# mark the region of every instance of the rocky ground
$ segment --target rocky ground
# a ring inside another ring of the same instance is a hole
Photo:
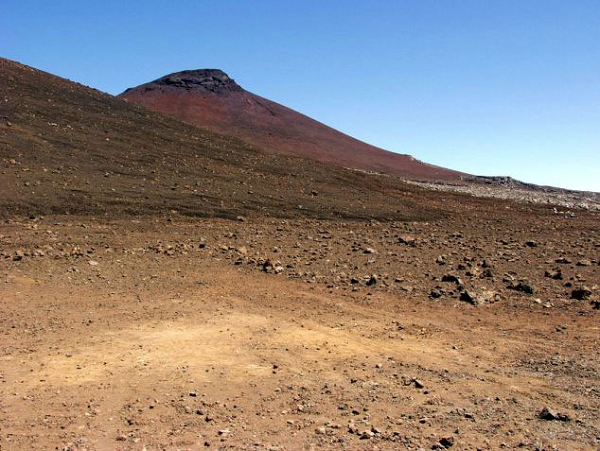
[[[423,187],[429,190],[452,192],[467,194],[471,196],[509,200],[532,204],[542,204],[554,206],[554,213],[563,214],[560,207],[572,209],[600,211],[600,193],[570,190],[522,183],[508,177],[475,177],[476,183],[460,183],[426,182],[406,180],[407,183]]]
[[[571,204],[560,206],[498,195],[490,198],[438,190],[435,185],[415,186],[399,179],[324,165],[313,161],[264,153],[230,136],[215,135],[127,103],[116,98],[11,61],[0,59],[0,436],[0,450],[157,450],[238,449],[261,450],[332,449],[521,449],[535,450],[598,449],[600,445],[600,287],[600,211]]]
[[[600,444],[599,265],[598,217],[590,213],[556,215],[549,209],[532,217],[511,210],[489,217],[484,203],[474,212],[435,222],[394,222],[251,218],[195,220],[181,216],[111,219],[65,216],[6,219],[0,238],[1,259],[0,442],[2,449],[282,449],[597,449]]]

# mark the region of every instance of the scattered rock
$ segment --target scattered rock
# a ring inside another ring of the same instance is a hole
[[[436,288],[433,288],[428,296],[432,299],[437,299],[441,297],[443,293],[442,292],[440,289]]]
[[[442,277],[442,282],[446,282],[455,283],[459,285],[463,285],[462,281],[459,276],[457,276],[453,274],[447,274],[443,276]]]
[[[517,291],[523,292],[527,294],[532,294],[536,293],[533,287],[529,282],[522,281],[515,284],[513,283],[509,284],[509,288],[514,290]]]
[[[321,426],[315,429],[315,433],[318,434],[323,435],[327,433],[327,431],[325,427],[323,426]]]
[[[375,434],[373,431],[369,430],[365,430],[359,433],[359,435],[361,440],[367,440],[372,438],[376,435]]]
[[[547,277],[551,278],[555,280],[562,280],[563,278],[562,272],[560,269],[556,269],[556,270],[545,271],[545,277]]]
[[[548,421],[561,421],[566,422],[570,421],[570,417],[565,414],[559,413],[545,406],[538,414],[539,418]]]
[[[371,275],[369,279],[367,280],[366,285],[369,286],[373,286],[377,284],[377,278],[375,275]]]
[[[476,306],[481,305],[485,303],[495,301],[497,295],[494,291],[490,290],[484,290],[480,292],[476,292],[471,290],[466,290],[461,293],[459,300],[470,303]]]
[[[419,379],[413,378],[412,381],[414,384],[416,388],[420,389],[424,388],[424,385]]]
[[[416,245],[416,241],[415,237],[412,236],[407,234],[403,234],[398,237],[398,240],[401,245],[402,244],[411,246],[415,246]]]
[[[572,290],[571,294],[571,298],[578,300],[587,300],[592,294],[592,292],[588,287],[584,286],[579,288]]]
[[[440,445],[447,449],[452,447],[454,444],[454,438],[452,437],[444,437],[439,440]]]
[[[486,278],[493,278],[494,276],[494,270],[493,272],[492,268],[485,268],[482,273],[481,276],[481,277]]]

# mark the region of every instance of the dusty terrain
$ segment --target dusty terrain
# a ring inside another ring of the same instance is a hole
[[[541,221],[526,234],[516,232],[522,225],[483,220],[467,226],[461,219],[436,223],[346,223],[312,220],[196,220],[177,216],[159,219],[99,220],[87,217],[54,217],[6,221],[2,226],[1,295],[0,420],[2,449],[196,449],[208,446],[218,449],[430,449],[453,445],[457,449],[597,449],[600,442],[600,370],[598,313],[592,301],[571,299],[571,290],[585,284],[597,294],[598,259],[585,260],[598,254],[597,218],[561,219],[548,235]],[[460,277],[467,291],[493,290],[495,296],[477,306],[461,300],[456,282],[441,282],[447,273]],[[523,277],[536,290],[531,295],[507,287]],[[539,418],[545,407],[560,419]],[[544,276],[559,268],[562,281]],[[409,231],[416,240],[414,245],[402,243]]]
[[[430,190],[390,177],[380,177],[293,158],[264,154],[236,139],[206,132],[71,82],[0,59],[0,193],[0,449],[118,450],[193,449],[523,449],[534,450],[597,449],[600,445],[600,212]]]

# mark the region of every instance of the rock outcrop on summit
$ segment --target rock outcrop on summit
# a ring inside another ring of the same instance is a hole
[[[171,116],[214,132],[235,136],[259,148],[268,152],[308,158],[339,166],[403,176],[414,179],[437,180],[457,180],[466,174],[421,162],[409,155],[393,153],[362,142],[282,105],[246,91],[224,72],[215,68],[178,72],[125,91],[119,96],[131,102]]]

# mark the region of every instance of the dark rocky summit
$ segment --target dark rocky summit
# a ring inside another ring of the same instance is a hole
[[[143,86],[146,92],[157,88],[168,87],[182,88],[186,90],[192,90],[210,92],[218,94],[222,94],[228,92],[240,92],[244,90],[231,78],[224,72],[218,69],[199,69],[195,70],[188,70],[167,75],[160,78]]]

